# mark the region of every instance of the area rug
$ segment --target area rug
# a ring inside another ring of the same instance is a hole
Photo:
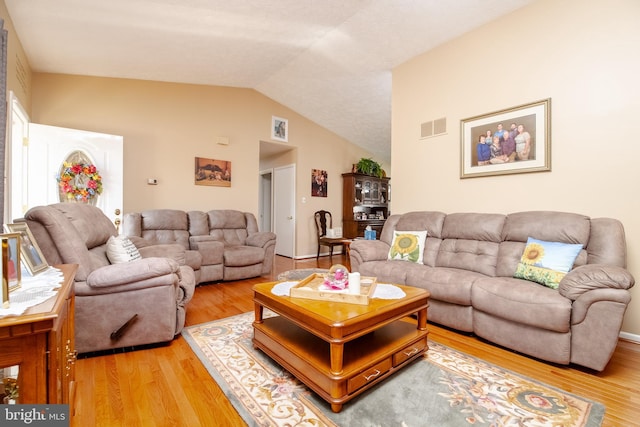
[[[371,389],[345,404],[341,412],[332,413],[330,406],[263,353],[253,348],[252,341],[254,312],[239,315],[186,328],[181,333],[243,419],[250,426],[355,426],[414,427],[423,426],[452,427],[472,425],[476,426],[579,427],[593,427],[601,425],[604,414],[603,405],[543,384],[431,341],[427,354]],[[275,315],[267,312],[264,317]]]

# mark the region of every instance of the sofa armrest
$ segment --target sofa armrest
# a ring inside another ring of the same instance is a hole
[[[168,258],[176,261],[179,265],[183,265],[187,264],[186,259],[186,250],[180,244],[158,244],[142,247],[137,247],[143,259],[146,258]]]
[[[276,234],[272,232],[257,232],[247,236],[245,243],[248,246],[260,247],[262,248],[267,246],[271,242],[275,242],[276,238]]]
[[[575,301],[583,294],[592,290],[599,289],[619,289],[626,290],[634,286],[635,282],[634,278],[626,269],[615,266],[600,264],[588,264],[576,268],[571,271],[561,280],[558,290],[561,295]]]
[[[390,247],[388,244],[379,240],[369,240],[357,239],[352,242],[350,246],[350,251],[352,255],[356,254],[362,262],[384,260],[388,259],[388,255]]]
[[[118,287],[122,287],[121,291],[127,291],[154,287],[159,286],[176,286],[180,276],[178,263],[174,260],[167,258],[161,258],[154,257],[150,258],[145,258],[125,263],[115,264],[110,265],[99,268],[90,273],[84,286],[76,286],[76,294],[81,295],[87,295],[116,292]]]
[[[192,249],[198,251],[202,257],[202,265],[217,265],[223,263],[224,255],[224,243],[220,241],[215,240],[210,236],[192,236],[190,239],[190,245]]]

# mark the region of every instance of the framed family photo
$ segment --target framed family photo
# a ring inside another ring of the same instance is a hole
[[[461,178],[465,178],[522,173],[551,171],[551,98],[461,120]]]
[[[278,141],[284,142],[288,142],[288,120],[280,117],[272,116],[271,133],[271,138]]]
[[[10,233],[16,233],[20,236],[19,240],[20,252],[22,263],[27,269],[32,276],[43,271],[49,267],[43,255],[26,223],[15,223],[13,224],[5,224],[5,230]]]

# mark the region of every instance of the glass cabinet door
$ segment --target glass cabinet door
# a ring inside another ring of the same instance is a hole
[[[371,181],[364,181],[363,184],[363,202],[366,203],[370,203],[372,199],[371,185]]]
[[[362,204],[364,200],[363,197],[363,182],[359,180],[355,180],[355,198],[354,202],[357,204]]]
[[[380,196],[380,186],[379,182],[372,182],[371,185],[371,201],[375,203],[379,202]]]

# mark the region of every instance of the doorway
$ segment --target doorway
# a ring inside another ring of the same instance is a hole
[[[260,231],[266,231],[270,232],[273,231],[272,216],[273,208],[272,204],[273,196],[273,170],[260,172],[259,208],[259,227]]]
[[[35,206],[52,204],[61,201],[57,177],[63,163],[72,151],[81,150],[95,164],[102,178],[103,190],[97,200],[97,206],[113,221],[119,220],[123,207],[123,137],[114,135],[30,123],[28,117],[15,96],[11,94],[10,150],[8,158],[10,174],[7,185],[8,205],[6,215],[8,222],[23,217],[27,210]]]

